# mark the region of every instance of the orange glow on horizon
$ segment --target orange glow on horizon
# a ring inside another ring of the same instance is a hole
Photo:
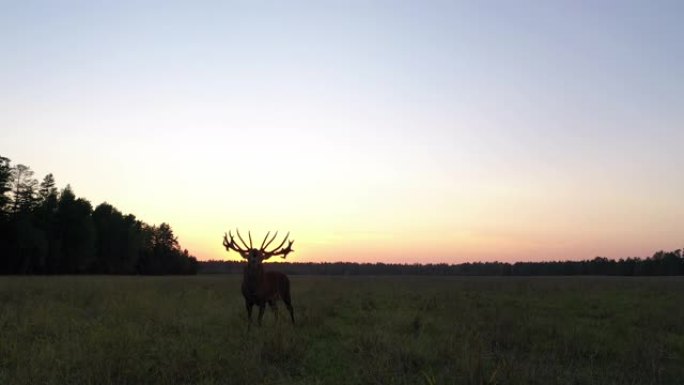
[[[545,242],[526,241],[520,238],[510,238],[478,237],[473,235],[449,239],[423,239],[393,238],[389,236],[371,239],[349,239],[344,243],[334,243],[323,238],[316,242],[315,238],[297,237],[294,246],[295,251],[285,259],[275,257],[268,262],[348,262],[371,263],[381,262],[388,263],[455,263],[495,261],[508,262],[591,259],[597,256],[605,256],[610,258],[637,257],[645,257],[662,248],[657,240],[649,244],[642,241],[626,240],[616,254],[610,242],[595,241],[596,248],[588,251],[586,246],[580,242],[564,242],[560,240],[549,240]],[[194,245],[188,243],[190,251],[201,260],[226,260],[243,261],[235,251],[227,252],[218,240],[210,245],[202,244]]]

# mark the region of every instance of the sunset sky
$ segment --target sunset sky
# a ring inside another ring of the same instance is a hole
[[[291,231],[296,242],[290,261],[445,262],[543,260],[638,256],[684,247],[684,1],[308,1],[149,1],[49,1],[0,1],[0,155],[31,167],[39,178],[53,172],[60,188],[70,183],[76,194],[96,204],[106,201],[150,224],[170,223],[183,246],[200,259],[237,259],[220,245],[223,232],[238,227],[261,239],[267,230]]]

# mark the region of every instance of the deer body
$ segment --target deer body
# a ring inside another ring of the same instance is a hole
[[[245,302],[248,318],[248,329],[252,325],[252,311],[254,304],[259,307],[258,322],[260,326],[267,303],[272,309],[277,319],[278,315],[276,301],[282,300],[287,308],[294,324],[294,312],[291,302],[289,278],[284,274],[274,271],[264,271],[263,261],[275,255],[281,255],[284,259],[292,250],[293,241],[290,241],[287,247],[282,247],[287,240],[287,236],[280,245],[271,251],[266,251],[266,247],[274,240],[278,233],[266,244],[267,234],[260,249],[252,248],[250,233],[250,246],[248,247],[238,232],[238,237],[246,248],[240,247],[230,234],[230,241],[226,235],[223,243],[227,250],[235,250],[248,261],[243,273],[241,289]]]
[[[243,276],[242,291],[248,314],[249,323],[251,324],[252,306],[257,305],[259,309],[258,321],[260,325],[267,302],[274,312],[277,318],[277,308],[276,301],[281,300],[284,302],[290,314],[293,325],[294,323],[294,312],[291,304],[290,287],[290,283],[288,278],[285,274],[278,272],[263,272],[263,269],[255,275],[250,272],[247,266]]]

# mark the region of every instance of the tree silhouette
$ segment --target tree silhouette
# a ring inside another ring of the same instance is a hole
[[[279,271],[289,274],[330,275],[430,275],[473,276],[534,276],[609,275],[633,276],[638,275],[684,275],[684,257],[681,249],[669,252],[660,251],[647,258],[631,258],[616,260],[598,257],[591,260],[575,261],[527,262],[508,263],[498,262],[484,262],[453,264],[404,264],[329,262],[317,263],[292,263],[286,262],[278,264]],[[245,264],[235,261],[200,261],[200,273],[220,273],[237,274],[242,273]]]
[[[10,199],[7,195],[11,189],[10,182],[11,178],[11,174],[10,159],[0,156],[0,216],[5,214],[9,203]]]
[[[19,164],[11,169],[11,174],[10,178],[12,194],[13,208],[13,212],[17,213],[21,212],[26,213],[30,212],[37,202],[37,191],[38,181],[33,178],[34,173],[29,167],[22,164]]]
[[[47,174],[39,184],[30,168],[23,165],[11,166],[9,159],[0,156],[0,274],[70,274],[89,273],[112,274],[194,274],[197,269],[197,260],[186,251],[182,251],[170,225],[164,223],[158,227],[148,225],[136,219],[134,215],[124,215],[110,204],[102,203],[93,210],[91,203],[86,199],[77,197],[69,185],[59,192],[53,174]]]

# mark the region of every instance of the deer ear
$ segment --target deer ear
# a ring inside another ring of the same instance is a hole
[[[241,252],[240,254],[244,259],[248,259],[248,252]]]

